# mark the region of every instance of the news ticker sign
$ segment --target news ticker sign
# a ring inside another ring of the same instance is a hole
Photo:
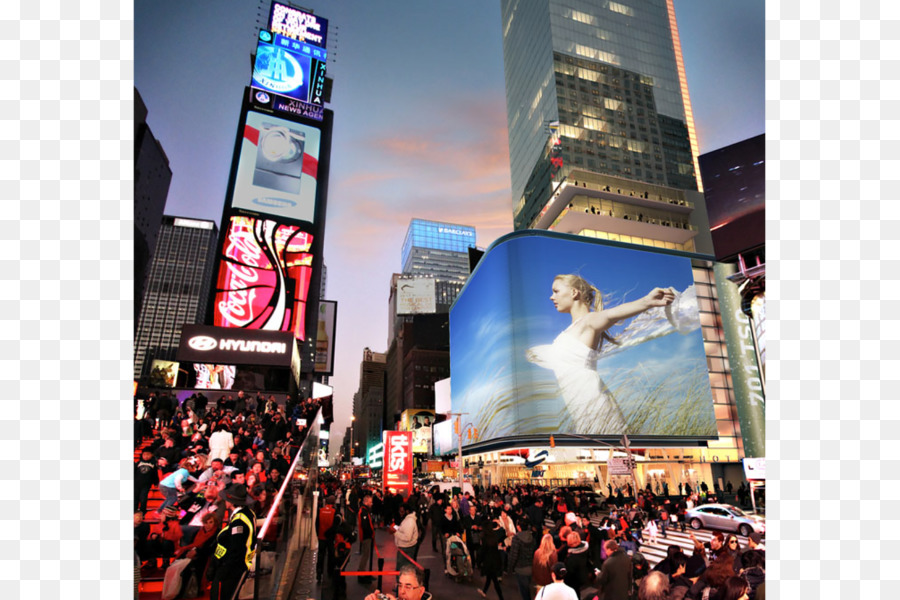
[[[296,351],[296,341],[290,332],[241,329],[183,324],[177,356],[180,361],[213,364],[260,365],[290,367]]]
[[[412,432],[396,431],[385,431],[384,436],[384,450],[383,459],[384,463],[383,484],[384,491],[390,488],[397,492],[407,496],[412,492],[413,476]]]
[[[310,13],[279,2],[273,2],[270,11],[268,25],[272,32],[321,48],[325,48],[327,43],[327,36],[328,20]]]

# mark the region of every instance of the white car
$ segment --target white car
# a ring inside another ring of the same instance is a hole
[[[725,504],[704,504],[685,512],[687,521],[693,529],[707,528],[737,532],[741,535],[747,537],[754,531],[764,534],[766,530],[764,517],[747,513],[736,507]]]

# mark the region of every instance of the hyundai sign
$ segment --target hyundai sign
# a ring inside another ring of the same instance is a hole
[[[182,328],[181,337],[177,355],[179,360],[207,364],[235,364],[291,367],[291,362],[294,351],[295,340],[291,332],[270,331],[229,328],[185,324]]]

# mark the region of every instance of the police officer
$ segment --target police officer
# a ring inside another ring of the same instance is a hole
[[[247,507],[248,497],[246,486],[242,484],[235,484],[223,490],[225,505],[231,515],[227,524],[217,536],[217,544],[207,572],[207,578],[211,581],[210,600],[231,600],[241,580],[252,564],[256,546],[255,514]]]

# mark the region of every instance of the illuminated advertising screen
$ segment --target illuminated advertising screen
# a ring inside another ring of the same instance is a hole
[[[148,382],[151,387],[166,387],[170,388],[174,387],[176,382],[180,363],[166,360],[161,360],[155,359],[152,363]]]
[[[320,48],[267,31],[260,31],[251,82],[251,88],[278,96],[282,102],[278,104],[273,104],[273,109],[286,110],[280,105],[293,101],[317,107],[311,117],[321,120],[324,101],[326,62],[327,56],[324,48]],[[262,104],[267,104],[267,99],[256,95],[256,100]]]
[[[442,456],[447,454],[454,453],[458,450],[458,439],[454,432],[454,421],[452,419],[438,423],[433,426],[433,456]]]
[[[316,216],[315,212],[321,131],[311,126],[283,119],[268,114],[249,110],[243,130],[231,206],[270,216],[302,221],[313,222]]]
[[[423,409],[407,409],[401,415],[401,430],[412,432],[413,436],[412,441],[414,453],[429,453],[430,451],[432,425],[434,424],[435,412],[431,410]]]
[[[200,363],[195,363],[194,366],[196,381],[194,387],[196,389],[216,389],[231,390],[234,384],[236,371],[236,365],[227,365]]]
[[[277,2],[272,2],[268,23],[269,31],[322,48],[326,48],[328,20],[299,9]]]
[[[305,340],[305,314],[311,276],[313,256],[309,251],[314,237],[296,226],[284,224],[273,220],[232,215],[228,221],[219,263],[214,300],[214,325],[221,327],[291,332],[296,339]]]
[[[314,369],[316,373],[329,375],[333,373],[334,353],[334,345],[336,329],[336,301],[319,301],[315,359],[315,365]]]
[[[450,312],[452,412],[467,413],[481,440],[534,437],[569,434],[619,438],[626,433],[632,438],[714,439],[717,433],[691,261],[688,257],[589,241],[562,234],[529,231],[502,237],[484,256]]]
[[[383,460],[384,464],[383,485],[384,491],[391,489],[407,497],[411,493],[413,481],[412,475],[413,469],[412,436],[411,432],[387,431],[384,434],[384,449]]]

